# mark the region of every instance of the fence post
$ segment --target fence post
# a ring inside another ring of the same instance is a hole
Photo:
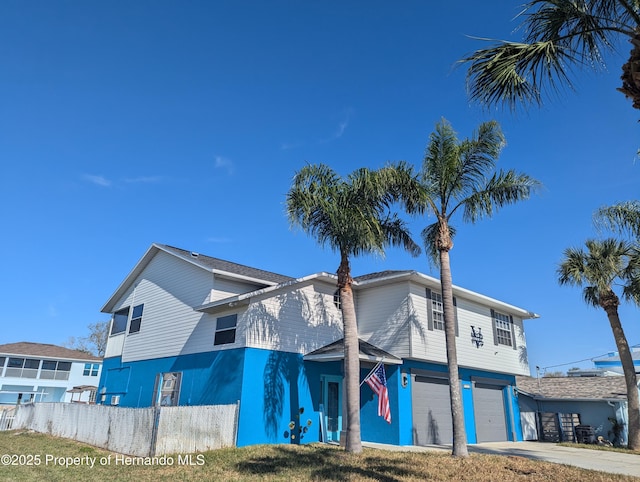
[[[160,412],[161,408],[157,406],[153,407],[154,412],[153,417],[153,424],[152,429],[151,444],[149,456],[154,458],[156,454],[156,448],[158,431],[160,416]]]

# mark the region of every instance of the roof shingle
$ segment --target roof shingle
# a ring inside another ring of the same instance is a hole
[[[538,399],[565,399],[569,400],[612,399],[626,400],[626,386],[624,377],[620,376],[588,377],[547,377],[537,378],[521,376],[516,376],[516,383],[517,389]]]

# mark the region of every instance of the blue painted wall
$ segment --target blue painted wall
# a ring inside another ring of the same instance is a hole
[[[321,375],[342,376],[341,362],[304,362],[302,355],[248,348],[216,351],[204,353],[125,363],[119,357],[105,358],[99,386],[99,401],[102,388],[106,386],[106,404],[110,403],[111,395],[120,395],[120,405],[124,407],[147,407],[153,405],[153,391],[157,374],[163,372],[182,372],[179,405],[240,404],[237,446],[265,443],[308,443],[320,440],[320,405],[322,401]],[[362,440],[400,445],[411,445],[413,441],[411,378],[407,375],[407,387],[402,386],[403,373],[408,375],[413,368],[447,373],[447,366],[408,360],[401,366],[385,365],[392,418],[391,425],[378,415],[378,399],[366,383],[361,386],[361,420]],[[503,392],[507,416],[507,427],[510,439],[522,440],[519,408],[513,389],[516,377],[477,370],[460,369],[462,395],[468,443],[476,443],[471,377],[495,378],[508,383]],[[366,369],[360,372],[360,381],[369,373]]]

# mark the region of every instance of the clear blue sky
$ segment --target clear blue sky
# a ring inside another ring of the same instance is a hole
[[[599,206],[639,197],[640,167],[636,162],[640,113],[616,89],[629,46],[623,42],[618,56],[610,57],[608,73],[581,73],[577,91],[564,93],[543,108],[515,114],[498,110],[489,112],[469,103],[464,86],[465,69],[453,67],[458,58],[483,45],[467,36],[510,38],[519,2],[465,0],[456,2],[310,1],[7,1],[0,2],[0,218],[2,222],[0,257],[3,308],[0,315],[0,343],[27,341],[61,344],[70,336],[85,336],[87,324],[110,318],[98,311],[151,244],[158,242],[296,277],[337,268],[338,256],[288,226],[283,204],[293,173],[307,163],[326,163],[344,175],[361,166],[376,168],[396,159],[420,165],[429,134],[440,117],[446,117],[463,138],[485,120],[498,119],[508,140],[498,166],[523,171],[543,181],[544,189],[531,200],[505,209],[491,219],[470,227],[457,223],[458,235],[451,256],[454,283],[541,314],[540,319],[525,322],[531,368],[568,364],[560,369],[591,365],[571,363],[616,350],[605,313],[584,305],[579,289],[558,286],[555,272],[565,247],[578,246],[595,234],[590,217]],[[383,258],[354,259],[353,275],[388,269],[415,269],[436,276],[423,257],[415,259],[394,248]],[[630,344],[640,343],[639,309],[623,306],[620,313]],[[429,220],[412,220],[415,238]]]

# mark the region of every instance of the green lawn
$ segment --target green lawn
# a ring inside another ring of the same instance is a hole
[[[362,455],[348,455],[338,447],[316,444],[300,446],[288,445],[268,445],[231,449],[223,449],[190,456],[176,455],[155,460],[123,456],[69,440],[23,431],[0,432],[0,453],[3,465],[0,469],[0,480],[17,481],[129,480],[138,482],[164,480],[259,481],[455,481],[582,481],[630,481],[636,478],[602,473],[516,457],[496,456],[474,454],[467,459],[460,460],[443,453],[391,452],[366,448]],[[126,464],[156,462],[151,466]]]

